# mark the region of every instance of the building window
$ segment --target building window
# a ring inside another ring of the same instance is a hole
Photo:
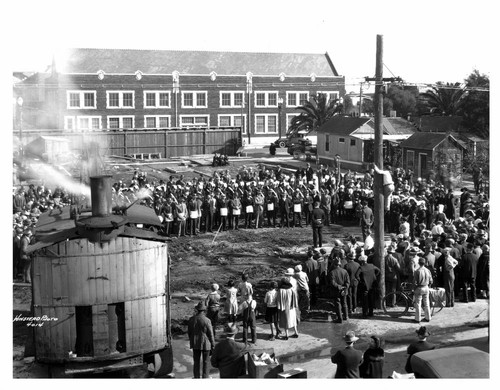
[[[170,92],[166,91],[144,91],[144,108],[170,108]]]
[[[276,92],[256,92],[255,95],[255,107],[276,107],[278,106],[277,101],[278,93]]]
[[[207,115],[185,116],[180,115],[180,125],[185,128],[188,127],[209,127],[209,116]]]
[[[345,138],[339,138],[339,143],[345,143]]]
[[[246,133],[246,116],[244,115],[238,114],[235,114],[231,115],[219,115],[218,118],[218,126],[221,127],[241,127],[242,123],[242,119],[243,121],[243,130],[242,128],[243,133]]]
[[[406,154],[407,162],[407,167],[405,168],[413,170],[414,168],[414,151],[410,151],[408,150]]]
[[[88,109],[96,109],[96,91],[67,91],[67,109],[79,109],[83,108]]]
[[[220,107],[242,107],[243,99],[243,92],[233,91],[222,91],[224,92],[220,92]]]
[[[293,91],[291,92],[287,92],[287,100],[286,98],[287,107],[295,107],[304,105],[309,99],[309,93],[307,92],[297,92]]]
[[[330,137],[329,135],[325,135],[325,151],[328,152],[329,152],[330,148]]]
[[[355,139],[351,139],[350,142],[350,146],[356,146],[356,140]]]
[[[135,93],[132,91],[107,91],[107,109],[120,108],[133,108],[135,107],[134,103],[134,99]]]
[[[170,127],[170,116],[145,116],[144,119],[144,124],[145,128],[166,128]]]
[[[107,118],[108,124],[107,128],[112,129],[129,129],[134,128],[134,116],[108,116]]]
[[[182,91],[182,108],[207,108],[207,92],[200,92]]]
[[[78,117],[77,118],[77,127],[78,129],[87,130],[96,130],[101,129],[101,117],[99,116],[80,116]]]
[[[262,133],[260,134],[269,133],[277,133],[277,115],[273,114],[268,114],[266,115],[255,115],[255,133]]]
[[[67,130],[71,130],[75,129],[75,124],[74,126],[75,120],[75,118],[74,117],[70,117],[66,116],[64,119],[64,129]]]
[[[327,102],[329,102],[331,100],[335,100],[339,99],[339,92],[337,91],[318,91],[317,94],[325,94],[327,98]]]

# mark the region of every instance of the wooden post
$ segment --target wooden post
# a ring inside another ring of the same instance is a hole
[[[374,225],[374,265],[380,268],[380,299],[378,303],[380,304],[382,299],[385,294],[385,273],[384,250],[384,205],[383,182],[383,175],[376,174],[374,177]],[[374,163],[381,169],[383,169],[383,132],[382,128],[383,108],[383,94],[384,90],[383,79],[383,35],[377,35],[376,65],[375,104],[374,154]]]

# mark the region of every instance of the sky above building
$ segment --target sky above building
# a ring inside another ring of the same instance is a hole
[[[374,77],[377,33],[383,36],[384,77],[398,76],[410,83],[461,82],[475,69],[489,75],[493,69],[493,38],[496,25],[493,20],[495,2],[487,0],[465,1],[428,1],[410,2],[386,0],[371,1],[359,0],[355,2],[330,0],[288,1],[272,0],[234,1],[218,0],[206,1],[194,0],[185,2],[144,0],[140,1],[102,1],[88,0],[80,2],[52,0],[44,1],[27,0],[22,2],[12,2],[8,11],[12,17],[9,25],[12,69],[26,71],[44,71],[51,62],[52,54],[56,49],[73,47],[184,50],[329,53],[338,72],[346,77],[346,91],[359,91],[359,83],[367,76]]]

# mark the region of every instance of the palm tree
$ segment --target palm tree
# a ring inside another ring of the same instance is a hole
[[[444,84],[439,81],[436,86],[425,92],[420,94],[420,96],[426,103],[432,114],[433,113],[440,113],[443,115],[459,115],[466,96],[467,94],[464,88],[458,83],[448,83]]]
[[[313,131],[333,117],[333,116],[341,114],[343,110],[343,106],[338,99],[331,99],[327,101],[327,95],[320,93],[312,97],[301,106],[296,108],[302,112],[293,118],[290,126],[287,131],[288,136],[301,130],[308,130]]]

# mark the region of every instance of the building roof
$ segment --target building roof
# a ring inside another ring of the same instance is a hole
[[[403,148],[413,149],[432,150],[436,147],[442,142],[449,137],[458,145],[461,147],[463,147],[454,137],[449,134],[445,133],[416,132],[410,137],[399,145]]]
[[[182,74],[200,75],[209,74],[213,71],[220,75],[244,75],[249,72],[256,76],[278,76],[283,73],[287,76],[309,76],[313,73],[318,77],[328,77],[339,76],[328,54],[284,53],[219,52],[211,51],[140,50],[122,49],[100,49],[79,48],[62,50],[54,56],[57,72],[71,74],[94,74],[101,70],[106,74],[133,74],[138,70],[145,74],[172,74],[175,70]]]
[[[459,131],[463,128],[462,123],[462,117],[458,116],[421,116],[412,118],[412,120],[419,130],[423,132],[446,132]]]
[[[373,118],[367,117],[355,117],[335,116],[328,121],[322,125],[317,129],[318,134],[323,133],[333,134],[343,136],[348,136],[371,120]]]
[[[357,138],[364,139],[373,138],[375,123],[374,118],[370,117],[344,117],[336,116],[319,128],[318,127],[318,132],[324,132],[337,135],[348,136],[356,136]],[[413,124],[402,118],[382,118],[382,130],[384,135],[388,135],[395,139],[404,139],[413,134],[416,130]]]

